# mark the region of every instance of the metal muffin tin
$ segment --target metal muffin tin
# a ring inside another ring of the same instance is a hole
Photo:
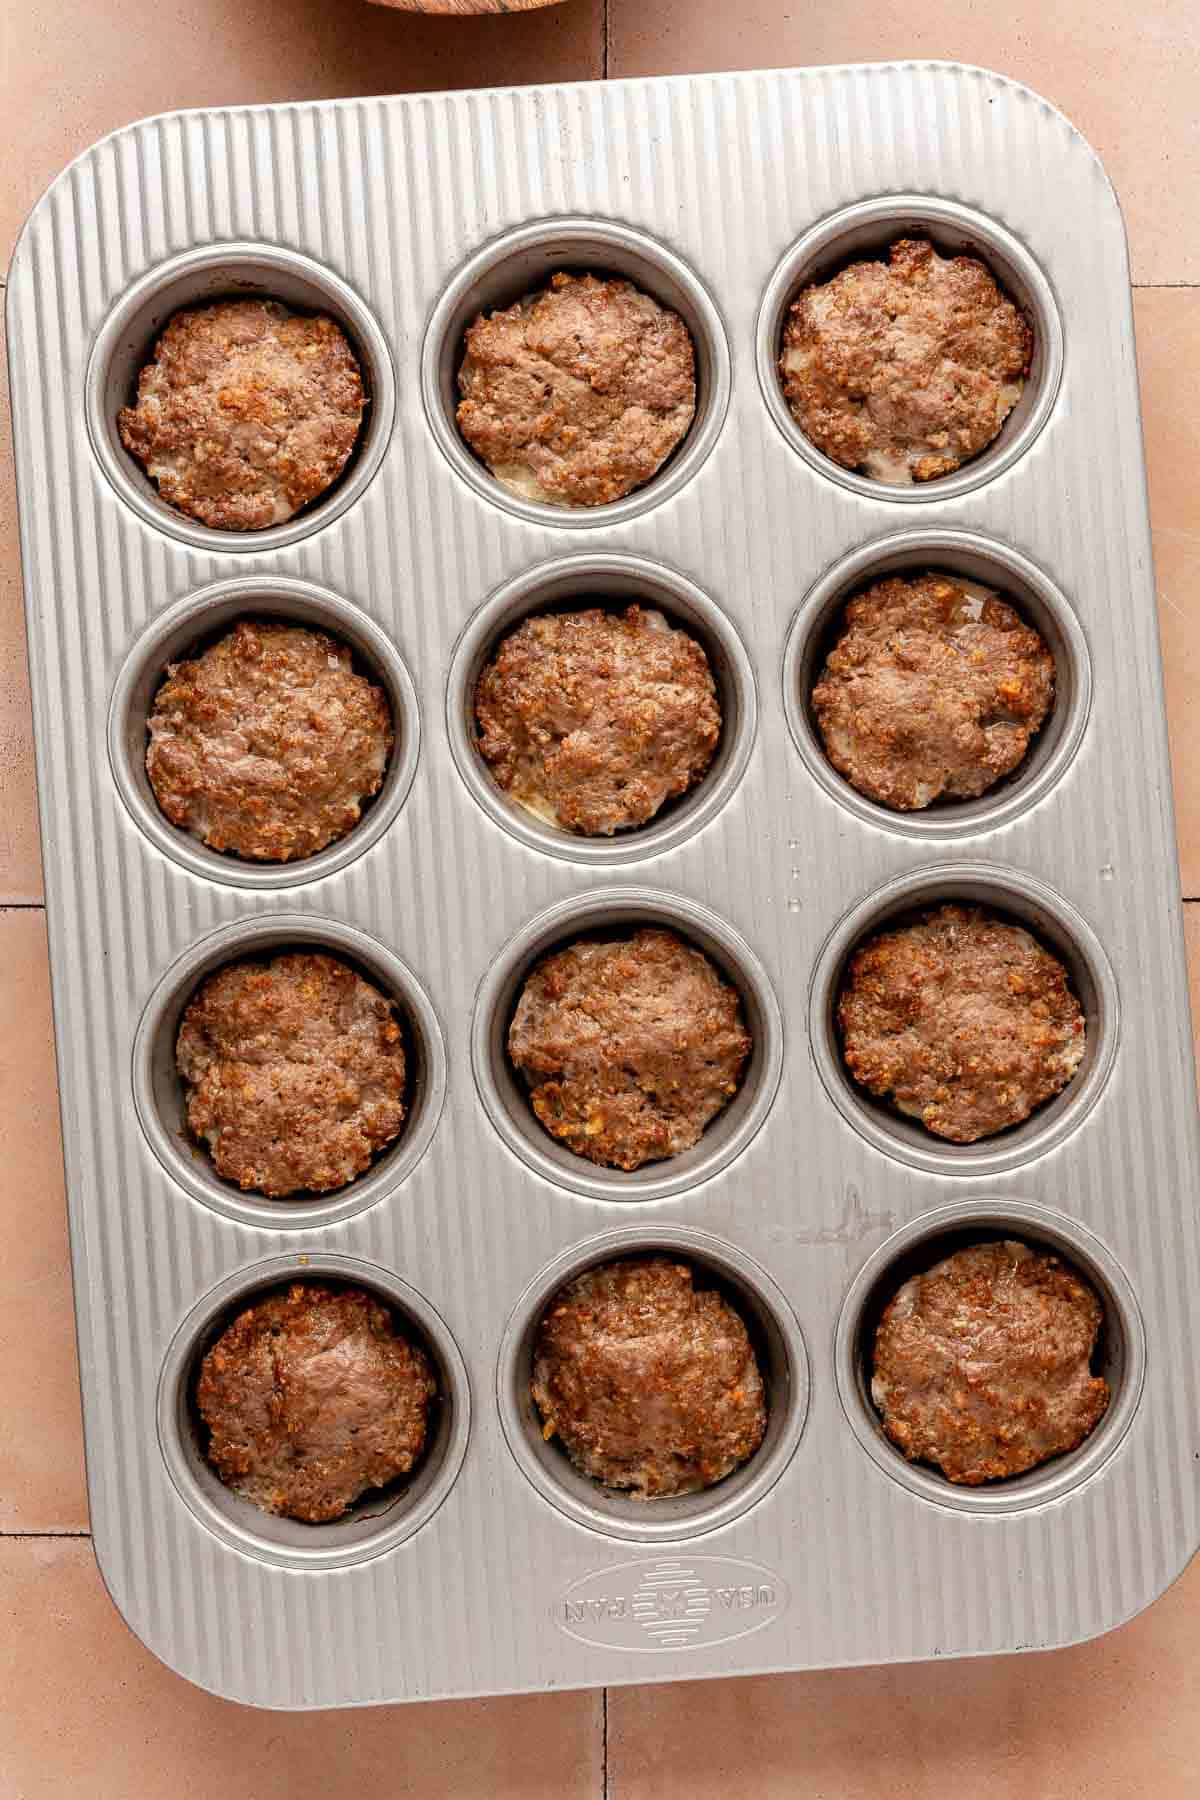
[[[265,1707],[315,1707],[1014,1650],[1068,1643],[1107,1630],[1151,1601],[1197,1543],[1198,1139],[1125,247],[1118,208],[1096,158],[1064,119],[1030,91],[976,69],[906,64],[175,114],[128,128],[80,157],[35,209],[12,264],[8,328],[93,1539],[110,1592],[133,1628],[164,1661],[207,1688]],[[984,255],[1034,318],[1039,352],[1027,393],[992,450],[944,482],[890,489],[837,470],[798,436],[772,368],[784,307],[798,282],[914,227]],[[264,869],[207,852],[160,818],[140,768],[145,710],[162,665],[241,615],[319,620],[388,687],[399,739],[387,782],[354,834],[306,864]],[[171,1045],[180,1010],[201,975],[228,957],[303,942],[346,954],[400,1001],[414,1076],[407,1130],[364,1178],[336,1195],[272,1202],[233,1190],[184,1137]],[[1110,1413],[1080,1451],[1014,1482],[969,1492],[905,1464],[881,1436],[865,1387],[864,1340],[889,1282],[968,1238],[1002,1232],[1057,1247],[1102,1293]],[[1090,1023],[1087,1061],[1070,1089],[1023,1127],[970,1148],[940,1143],[872,1102],[845,1078],[830,1021],[838,972],[862,931],[925,900],[984,897],[1029,922],[1067,958]],[[541,606],[634,598],[659,606],[707,645],[726,723],[713,774],[644,830],[588,843],[520,814],[492,787],[469,730],[471,681],[499,629]],[[954,570],[996,583],[1045,631],[1058,663],[1058,709],[1024,769],[981,801],[901,818],[857,797],[821,757],[805,688],[838,605],[871,576],[913,566]],[[644,1507],[584,1482],[538,1433],[526,1390],[532,1329],[558,1282],[606,1256],[656,1248],[686,1256],[742,1305],[765,1365],[771,1424],[759,1456],[710,1493]],[[539,1131],[503,1053],[507,1013],[529,960],[574,932],[664,920],[707,949],[742,990],[756,1046],[743,1091],[690,1154],[627,1176],[578,1161]],[[204,1465],[190,1393],[197,1355],[246,1296],[304,1274],[373,1285],[425,1344],[441,1375],[432,1449],[414,1476],[328,1527],[275,1522],[235,1499]],[[699,419],[678,454],[636,495],[587,513],[529,504],[502,492],[453,431],[453,375],[461,331],[477,307],[514,299],[560,265],[622,270],[684,314],[699,351]],[[362,445],[341,483],[295,522],[257,535],[206,531],[164,508],[114,436],[113,416],[165,316],[194,298],[248,290],[334,311],[361,352],[371,401]]]

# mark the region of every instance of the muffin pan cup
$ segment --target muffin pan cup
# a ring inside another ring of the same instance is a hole
[[[702,828],[727,801],[744,772],[753,749],[757,720],[757,691],[752,665],[735,627],[707,595],[678,570],[621,551],[570,555],[533,568],[492,594],[469,623],[454,650],[447,687],[447,730],[458,771],[473,797],[497,823],[529,847],[582,864],[624,864],[667,850]],[[708,771],[686,794],[667,802],[649,822],[608,836],[590,837],[549,824],[512,799],[495,781],[479,749],[474,697],[479,677],[504,638],[527,618],[545,613],[575,611],[591,606],[619,612],[631,604],[660,611],[671,627],[686,631],[707,654],[722,715],[721,736]]]
[[[1097,936],[1073,907],[1044,883],[1022,871],[991,864],[933,864],[892,880],[850,911],[830,935],[817,961],[810,992],[809,1049],[827,1092],[844,1117],[868,1142],[917,1168],[933,1173],[977,1178],[1011,1169],[1047,1152],[1078,1127],[1100,1099],[1118,1051],[1119,1007],[1114,974]],[[938,1137],[854,1080],[842,1057],[835,1010],[852,953],[867,939],[943,902],[978,906],[1028,930],[1064,964],[1086,1020],[1086,1043],[1080,1066],[1066,1087],[1021,1123],[965,1146]]]
[[[518,1302],[501,1340],[496,1373],[496,1403],[509,1450],[532,1485],[565,1515],[606,1535],[644,1544],[682,1541],[710,1533],[738,1518],[778,1482],[800,1442],[808,1405],[808,1358],[799,1324],[785,1296],[766,1271],[729,1244],[705,1232],[667,1223],[608,1232],[568,1251],[542,1270]],[[601,1485],[576,1471],[557,1439],[547,1440],[530,1390],[535,1342],[540,1321],[557,1293],[580,1274],[601,1264],[654,1255],[680,1259],[692,1267],[696,1289],[716,1287],[745,1320],[763,1378],[768,1421],[762,1446],[746,1463],[712,1488],[648,1503]]]
[[[132,1628],[173,1668],[212,1691],[267,1708],[330,1707],[1047,1648],[1108,1631],[1161,1593],[1200,1541],[1194,1426],[1200,1411],[1200,1155],[1124,234],[1103,170],[1067,121],[1024,87],[952,64],[712,76],[190,113],[136,124],[85,153],[38,204],[18,247],[6,296],[17,471],[92,1530],[107,1587]],[[784,313],[797,287],[914,229],[982,255],[1033,320],[1038,346],[1026,393],[994,446],[951,478],[900,490],[837,469],[799,437],[774,366]],[[306,862],[261,866],[212,852],[165,821],[144,778],[145,717],[163,670],[244,616],[321,624],[388,690],[398,738],[383,786],[347,837]],[[1097,1362],[1113,1388],[1109,1412],[1078,1450],[1015,1480],[967,1492],[893,1450],[869,1401],[870,1330],[891,1285],[964,1243],[1001,1234],[1052,1247],[1095,1283],[1106,1312]],[[187,1129],[173,1049],[183,1006],[211,969],[292,947],[340,954],[398,1002],[409,1060],[408,1120],[396,1142],[342,1191],[273,1201],[225,1183]],[[371,398],[357,456],[327,497],[272,532],[210,533],[164,507],[115,439],[115,415],[170,310],[246,290],[334,313],[361,353]],[[687,1259],[743,1310],[764,1370],[770,1423],[756,1456],[709,1491],[655,1504],[599,1488],[541,1435],[527,1387],[533,1331],[557,1287],[595,1262],[654,1251]],[[1088,1051],[1073,1082],[1021,1126],[969,1147],[945,1143],[855,1086],[840,1060],[833,999],[853,945],[886,922],[951,899],[1007,912],[1063,956],[1087,1017]],[[251,1297],[304,1277],[371,1286],[430,1350],[440,1388],[433,1440],[413,1475],[325,1527],[275,1520],[236,1498],[207,1465],[192,1392],[199,1356]],[[515,808],[480,759],[471,708],[476,675],[500,635],[530,612],[633,601],[658,608],[706,646],[725,723],[709,774],[643,828],[579,839]],[[684,316],[698,351],[697,421],[655,478],[619,503],[587,510],[530,505],[504,492],[456,435],[456,361],[469,320],[570,268],[627,275]],[[1019,770],[977,801],[893,814],[859,797],[823,758],[810,691],[844,601],[881,575],[925,568],[992,585],[1045,634],[1056,659],[1057,705]],[[738,1092],[688,1153],[626,1173],[576,1157],[542,1129],[506,1052],[507,1027],[525,972],[556,945],[664,925],[707,952],[739,988],[755,1047]]]
[[[456,1342],[433,1306],[392,1272],[349,1256],[326,1253],[275,1257],[233,1274],[204,1296],[181,1323],[162,1363],[157,1396],[158,1435],[164,1462],[182,1500],[206,1528],[231,1547],[282,1568],[313,1571],[356,1565],[382,1555],[407,1539],[432,1517],[453,1487],[470,1436],[470,1395],[466,1369]],[[299,1281],[365,1289],[392,1309],[399,1332],[425,1352],[437,1382],[437,1395],[430,1408],[426,1446],[411,1472],[383,1489],[367,1491],[342,1520],[320,1525],[269,1515],[226,1488],[203,1454],[207,1433],[195,1404],[195,1388],[203,1356],[233,1319],[256,1302]]]
[[[974,836],[1002,825],[1039,802],[1069,766],[1083,739],[1091,708],[1092,676],[1086,638],[1070,601],[1034,562],[1008,545],[970,530],[936,528],[901,531],[863,544],[823,573],[798,609],[788,634],[783,661],[783,704],[794,741],[813,778],[848,809],[869,824],[924,842]],[[1017,769],[975,800],[940,800],[923,809],[904,813],[878,804],[855,789],[827,758],[810,698],[843,625],[847,602],[885,579],[931,572],[990,588],[1042,636],[1055,662],[1055,702]]]
[[[929,194],[885,194],[843,208],[814,224],[782,258],[765,292],[759,316],[756,347],[759,378],[765,402],[785,438],[812,467],[863,497],[909,502],[955,499],[997,476],[1028,451],[1049,418],[1058,396],[1064,360],[1064,333],[1051,283],[1030,251],[996,219],[956,201]],[[952,474],[910,485],[883,482],[842,467],[818,449],[796,422],[784,398],[778,367],[788,308],[804,287],[827,281],[850,263],[866,260],[886,261],[889,245],[901,238],[927,238],[942,257],[965,255],[982,260],[1034,329],[1034,353],[1021,397],[992,443]]]
[[[126,291],[107,315],[92,345],[84,387],[87,425],[97,463],[122,500],[145,521],[197,550],[232,554],[285,548],[333,521],[366,491],[386,453],[395,413],[395,384],[389,349],[376,319],[351,287],[323,264],[279,245],[237,242],[197,246],[152,268]],[[138,376],[171,316],[181,310],[225,299],[276,299],[298,312],[328,314],[342,328],[358,360],[366,402],[358,439],[344,470],[327,491],[284,524],[257,531],[233,531],[208,527],[161,500],[155,484],[120,441],[116,415],[136,397]]]
[[[1102,1243],[1077,1221],[1017,1198],[979,1199],[935,1209],[885,1241],[861,1268],[844,1302],[835,1340],[835,1366],[839,1396],[852,1430],[877,1467],[921,1499],[979,1517],[995,1517],[1047,1505],[1094,1476],[1118,1449],[1138,1409],[1145,1372],[1145,1329],[1133,1288],[1121,1266]],[[1092,1367],[1108,1381],[1111,1396],[1104,1416],[1076,1450],[1059,1456],[1025,1474],[977,1487],[951,1483],[932,1467],[909,1462],[886,1437],[870,1395],[872,1336],[883,1306],[907,1277],[930,1269],[959,1248],[995,1239],[1019,1240],[1040,1253],[1052,1253],[1086,1279],[1101,1301],[1104,1315]]]
[[[715,1177],[746,1149],[763,1124],[776,1097],[784,1056],[782,1014],[765,971],[747,943],[716,915],[681,896],[632,886],[591,892],[583,898],[562,903],[542,914],[501,950],[478,989],[472,1033],[472,1060],[479,1098],[502,1140],[535,1172],[582,1195],[609,1201],[649,1201],[678,1193]],[[527,1085],[507,1054],[507,1032],[526,980],[541,959],[581,939],[630,935],[642,926],[669,930],[703,952],[741,996],[743,1017],[753,1045],[737,1091],[691,1149],[629,1172],[600,1166],[560,1145],[541,1125],[529,1102]]]
[[[290,1230],[337,1222],[373,1205],[411,1175],[436,1133],[446,1088],[446,1056],[438,1018],[421,984],[397,956],[367,934],[330,919],[300,913],[261,915],[220,929],[200,941],[168,969],[150,997],[133,1039],[132,1098],[147,1141],[169,1175],[194,1198],[233,1219]],[[176,1043],[185,1008],[206,979],[228,964],[271,957],[289,951],[328,953],[351,965],[394,1005],[403,1033],[406,1064],[405,1117],[399,1136],[378,1154],[368,1170],[345,1186],[328,1193],[272,1198],[246,1193],[218,1175],[210,1155],[189,1134],[186,1119],[186,1088],[176,1064]]]
[[[420,720],[413,679],[390,637],[359,610],[316,584],[280,577],[248,575],[212,584],[167,608],[138,639],[117,676],[110,705],[108,748],[113,780],[134,822],[158,848],[200,877],[237,886],[274,890],[320,879],[346,866],[374,844],[394,821],[411,788],[420,752]],[[378,792],[364,800],[360,820],[341,837],[314,855],[288,862],[257,861],[211,849],[186,830],[172,824],[158,806],[146,770],[149,716],[169,665],[193,657],[244,620],[322,629],[351,650],[357,670],[387,694],[395,740]]]
[[[731,384],[730,352],[720,314],[702,281],[668,245],[620,220],[591,217],[546,218],[505,233],[473,255],[452,278],[438,300],[426,330],[421,365],[422,395],[430,430],[450,464],[486,500],[525,520],[551,526],[612,528],[661,503],[692,478],[709,455],[724,425]],[[524,499],[504,487],[468,446],[454,423],[458,400],[457,371],[463,355],[465,331],[480,314],[505,308],[542,288],[556,272],[587,272],[626,279],[681,317],[693,342],[696,371],[696,411],[686,436],[648,481],[620,500],[592,507],[566,507]]]

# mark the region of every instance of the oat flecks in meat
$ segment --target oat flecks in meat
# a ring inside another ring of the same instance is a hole
[[[831,763],[861,794],[894,810],[918,810],[936,801],[977,798],[1019,766],[1054,702],[1055,659],[1042,637],[991,591],[948,575],[886,578],[849,602],[843,627],[811,696],[813,708]]]
[[[305,1281],[256,1302],[234,1319],[203,1358],[196,1394],[198,1408],[210,1434],[207,1455],[225,1485],[264,1511],[316,1524],[340,1519],[360,1496],[410,1473],[425,1447],[429,1410],[438,1389],[427,1356],[399,1332],[391,1310],[366,1290]]]
[[[952,1482],[973,1485],[1017,1475],[1077,1447],[1095,1427],[1109,1405],[1108,1383],[1091,1373],[1091,1361],[1104,1315],[1094,1289],[1053,1255],[1035,1251],[1018,1241],[984,1243],[957,1252],[934,1268],[905,1282],[887,1305],[876,1333],[871,1391],[888,1436],[909,1460],[935,1463]]]
[[[743,1319],[718,1292],[694,1285],[692,1268],[663,1256],[622,1260],[587,1271],[569,1283],[552,1300],[542,1320],[535,1345],[532,1392],[547,1438],[558,1436],[579,1470],[609,1487],[648,1499],[698,1491],[722,1480],[756,1451],[765,1433],[766,1409],[762,1376]]]
[[[185,1009],[177,1041],[177,1065],[187,1089],[186,1114],[189,1129],[208,1146],[217,1173],[245,1190],[279,1198],[304,1191],[327,1192],[345,1185],[368,1167],[373,1157],[397,1137],[405,1116],[406,1069],[402,1030],[394,1004],[340,958],[321,952],[286,952],[267,961],[249,960],[228,964],[206,979]]]
[[[528,1084],[534,1112],[547,1131],[581,1157],[626,1171],[689,1149],[737,1091],[753,1044],[743,1021],[740,997],[707,956],[664,928],[643,928],[618,941],[579,941],[542,959],[526,979],[509,1031],[509,1054]]]
[[[785,397],[798,424],[818,449],[842,466],[891,483],[921,482],[951,473],[991,444],[1019,399],[1033,356],[1033,331],[1023,314],[999,287],[984,263],[971,256],[941,257],[927,240],[902,239],[892,244],[889,261],[857,261],[826,282],[806,287],[788,310],[780,367]]]
[[[618,500],[650,479],[685,436],[696,413],[695,351],[684,321],[627,280],[559,273],[540,291],[507,308],[478,317],[465,333],[465,354],[459,370],[458,426],[467,443],[506,488],[527,499],[564,506],[593,506]]]
[[[391,712],[384,692],[353,669],[351,651],[321,630],[278,623],[242,621],[194,659],[170,665],[148,718],[147,777],[166,818],[214,849],[249,859],[284,862],[311,856],[346,834],[359,821],[363,801],[379,791],[393,744]]]
[[[1085,1049],[1085,1019],[1063,964],[1024,928],[978,907],[948,904],[925,912],[913,923],[873,935],[853,955],[836,1005],[845,1061],[854,1079],[937,1135],[959,1143],[970,1143],[1020,1122],[1065,1087],[1079,1067]]]
[[[605,835],[649,822],[668,799],[682,795],[701,778],[711,763],[720,735],[721,715],[708,658],[696,640],[652,609],[632,605],[619,614],[597,608],[528,618],[508,634],[480,675],[474,696],[480,749],[497,783],[528,811],[560,827],[588,835]]]
[[[236,531],[259,530],[285,522],[327,490],[343,471],[357,440],[365,404],[362,376],[348,340],[332,317],[295,314],[277,301],[239,298],[177,312],[167,324],[139,378],[136,403],[121,410],[117,423],[123,446],[142,463],[164,501],[208,527]]]

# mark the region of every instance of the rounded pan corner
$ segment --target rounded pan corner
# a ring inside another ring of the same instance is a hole
[[[154,1639],[150,1629],[134,1616],[132,1606],[119,1591],[106,1563],[106,1540],[93,1521],[89,1542],[98,1574],[106,1596],[125,1628],[143,1648],[174,1675],[215,1698],[258,1708],[265,1704],[231,1689],[223,1689],[204,1679],[170,1655]]]
[[[1077,141],[1099,175],[1121,231],[1122,239],[1128,261],[1128,233],[1121,201],[1103,160],[1093,144],[1078,125],[1053,101],[1032,85],[1013,76],[987,66],[949,59],[931,59],[921,62],[907,62],[887,66],[917,68],[923,67],[983,79],[1030,101],[1061,123],[1071,138]]]
[[[1155,1578],[1150,1592],[1138,1598],[1134,1605],[1118,1612],[1116,1617],[1075,1635],[1068,1635],[1037,1646],[1017,1646],[1007,1654],[1018,1654],[1030,1649],[1049,1652],[1080,1648],[1097,1642],[1131,1626],[1168,1596],[1187,1572],[1200,1550],[1200,1543],[1190,1545],[1179,1562],[1173,1563],[1166,1576]]]
[[[143,1649],[174,1676],[214,1699],[261,1712],[284,1713],[330,1710],[350,1703],[340,1701],[315,1704],[301,1702],[295,1705],[276,1703],[231,1685],[220,1685],[168,1654],[134,1623],[115,1596],[97,1556],[97,1562],[106,1593],[122,1623]]]
[[[203,111],[211,109],[197,108],[193,109],[170,109],[162,113],[147,115],[113,128],[77,152],[51,179],[42,190],[26,215],[16,237],[5,275],[6,290],[5,303],[6,309],[13,304],[14,292],[17,288],[21,261],[27,241],[36,222],[59,188],[67,184],[73,172],[99,151],[145,126],[182,115],[186,111]]]

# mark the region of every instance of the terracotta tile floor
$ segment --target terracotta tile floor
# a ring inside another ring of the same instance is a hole
[[[0,1197],[5,1246],[0,1297],[0,1799],[158,1800],[182,1791],[237,1800],[353,1795],[662,1797],[730,1792],[824,1800],[911,1800],[967,1790],[979,1800],[1180,1799],[1200,1793],[1200,1723],[1194,1673],[1200,1658],[1200,1565],[1142,1619],[1096,1644],[1044,1657],[632,1690],[586,1695],[312,1716],[263,1715],[210,1699],[160,1668],[125,1631],[104,1596],[88,1547],[79,1427],[7,421],[0,422],[0,1129],[7,1170]],[[11,94],[0,188],[0,254],[5,258],[27,209],[65,160],[109,128],[166,107],[501,82],[919,56],[975,60],[1028,80],[1064,108],[1103,154],[1125,206],[1130,233],[1170,719],[1194,1003],[1200,1009],[1200,556],[1200,229],[1194,209],[1200,166],[1193,100],[1200,83],[1200,16],[1191,0],[1151,0],[1134,16],[1111,0],[1072,10],[1021,0],[999,9],[970,0],[870,0],[849,12],[760,0],[580,0],[520,18],[451,22],[379,10],[352,0],[165,0],[152,15],[128,0],[33,0],[6,15],[0,58]]]

